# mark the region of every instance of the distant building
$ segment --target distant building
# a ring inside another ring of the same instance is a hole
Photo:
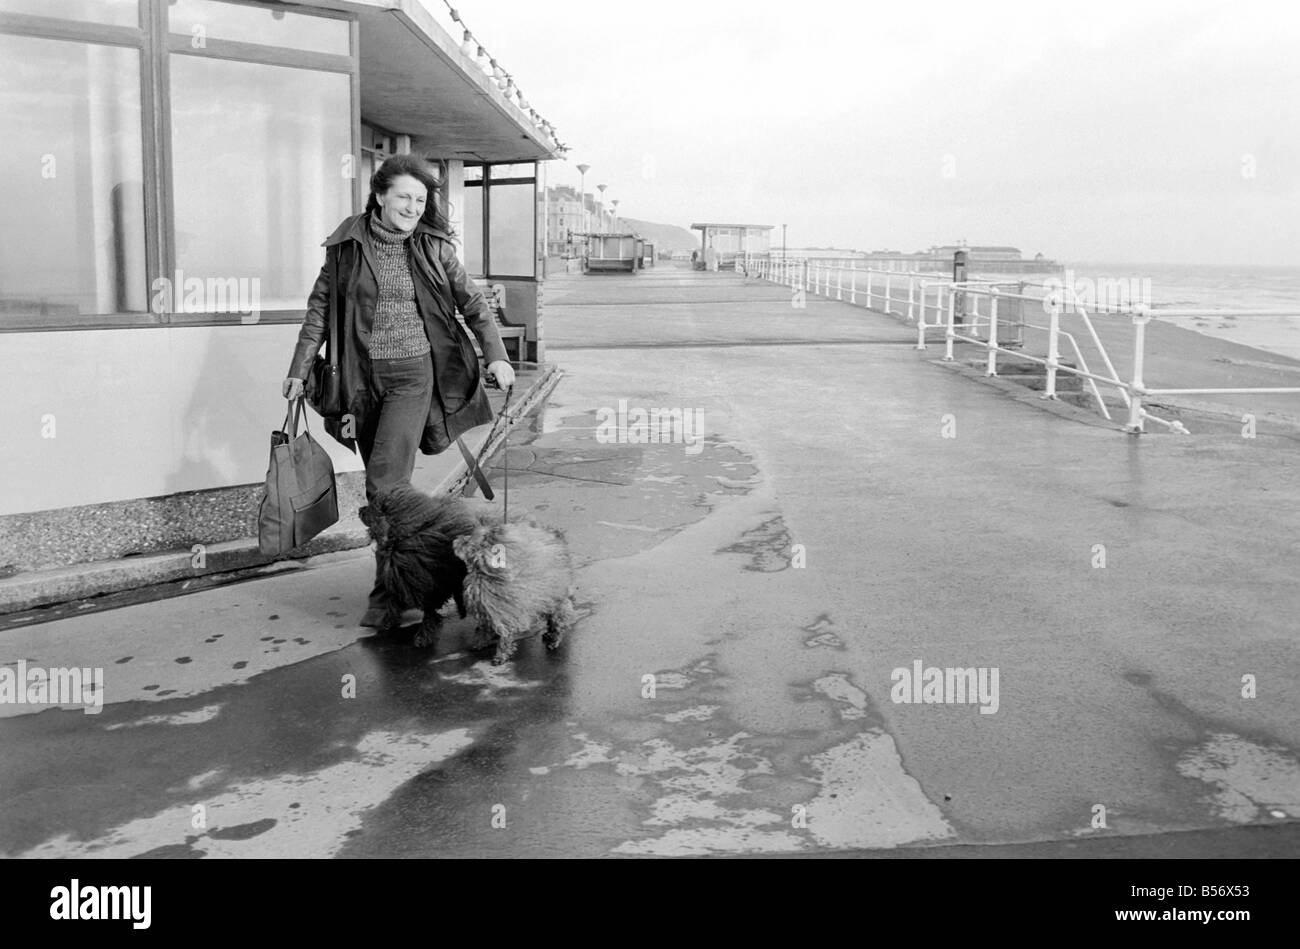
[[[701,231],[701,249],[706,260],[716,258],[718,269],[733,269],[736,258],[746,255],[768,255],[770,248],[770,234],[774,225],[702,223],[692,223],[690,229]]]
[[[955,252],[959,250],[965,250],[968,255],[968,260],[979,260],[983,261],[998,260],[1020,261],[1022,256],[1019,248],[1007,246],[983,246],[944,245],[933,246],[927,251],[930,255],[951,260]]]
[[[869,267],[901,271],[947,271],[951,269],[955,253],[960,250],[966,251],[969,270],[1012,274],[1029,273],[1058,273],[1062,266],[1038,252],[1033,259],[1024,259],[1019,248],[1009,246],[952,244],[948,245],[932,245],[926,250],[908,254],[895,251],[874,251],[860,256]],[[824,252],[807,256],[822,257]]]
[[[834,248],[814,248],[789,248],[785,253],[786,257],[814,260],[863,260],[868,256],[864,253],[854,250]],[[774,256],[780,257],[782,253],[779,248],[773,251]]]
[[[602,232],[610,229],[611,216],[589,192],[583,201],[576,188],[563,185],[547,188],[538,197],[538,221],[545,221],[546,252],[548,256],[573,257],[582,255],[583,240],[581,236],[588,232]]]

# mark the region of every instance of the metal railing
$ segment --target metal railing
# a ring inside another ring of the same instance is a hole
[[[833,299],[898,316],[917,325],[917,350],[927,350],[927,330],[943,330],[946,362],[954,360],[954,344],[960,342],[982,346],[987,350],[986,376],[998,376],[997,359],[999,353],[1046,367],[1045,399],[1058,399],[1058,374],[1063,372],[1082,379],[1104,419],[1113,418],[1098,385],[1116,390],[1128,414],[1124,432],[1143,433],[1147,420],[1182,434],[1189,432],[1181,422],[1157,417],[1144,404],[1149,397],[1190,395],[1297,394],[1300,387],[1204,387],[1150,388],[1145,385],[1145,330],[1153,315],[1149,306],[1138,304],[1092,309],[1093,313],[1130,317],[1134,329],[1132,377],[1121,379],[1094,324],[1088,307],[1070,287],[1050,287],[1029,282],[953,281],[950,277],[932,272],[884,270],[792,258],[746,256],[743,265],[745,274]],[[1160,317],[1271,316],[1300,315],[1300,309],[1221,310],[1192,308],[1160,308]],[[1061,328],[1061,318],[1068,313],[1079,317],[1106,373],[1091,371],[1076,336]],[[1023,350],[1023,334],[1026,327],[1047,333],[1047,355],[1040,357]],[[1048,315],[1046,325],[1025,320],[1025,311],[1036,307]],[[1076,367],[1061,361],[1062,338],[1075,356]],[[1018,316],[1013,321],[1005,317],[1007,304],[1014,304]],[[1038,295],[1024,292],[1032,287],[1046,292]],[[1011,340],[1002,335],[1003,327],[1015,335]],[[981,324],[986,324],[983,338],[979,334]],[[934,322],[926,320],[932,311]]]

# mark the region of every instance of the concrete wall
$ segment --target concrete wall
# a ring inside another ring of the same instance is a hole
[[[0,456],[0,515],[20,513],[262,482],[268,465],[270,432],[283,422],[285,403],[280,394],[298,332],[297,324],[210,326],[3,334],[7,371],[0,386],[7,421]],[[360,459],[323,435],[319,419],[311,412],[309,424],[332,456],[337,471],[361,470]]]

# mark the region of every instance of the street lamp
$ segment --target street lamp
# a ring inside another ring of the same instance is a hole
[[[606,231],[604,213],[604,194],[608,186],[604,184],[597,184],[597,190],[601,193],[600,208],[600,232],[605,233]]]
[[[587,212],[587,207],[585,199],[585,173],[590,169],[590,165],[585,163],[576,165],[580,173],[581,193],[580,201],[582,210],[583,220],[583,228],[584,232],[589,231],[589,220]]]
[[[783,223],[782,226],[782,257],[784,261],[786,254],[786,231],[787,225]]]
[[[619,202],[619,199],[613,199],[611,202],[612,208],[613,228],[615,232],[619,231],[618,217],[617,214]]]

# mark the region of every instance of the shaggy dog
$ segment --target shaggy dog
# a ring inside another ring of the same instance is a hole
[[[495,636],[498,646],[491,663],[502,664],[514,654],[517,640],[527,634],[542,618],[547,622],[543,638],[548,649],[556,649],[575,621],[570,554],[563,533],[528,520],[505,523],[485,521],[469,533],[453,540],[453,552],[465,563],[464,598],[471,614],[476,618],[478,639],[470,648],[486,648]]]
[[[368,529],[376,547],[378,581],[387,592],[389,604],[386,626],[396,626],[403,610],[422,607],[424,615],[423,624],[413,640],[416,646],[434,645],[442,620],[438,611],[449,598],[454,598],[462,618],[467,615],[461,587],[466,574],[465,564],[453,552],[453,541],[475,530],[482,522],[463,500],[449,496],[428,496],[405,482],[378,495],[371,505],[360,509],[359,516]]]

